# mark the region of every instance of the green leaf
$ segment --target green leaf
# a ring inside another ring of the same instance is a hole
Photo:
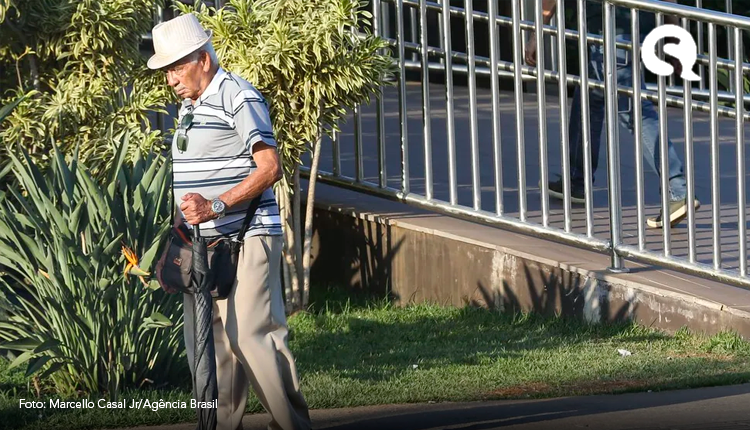
[[[24,338],[13,341],[4,343],[0,345],[0,349],[6,350],[10,350],[25,351],[32,350],[37,347],[42,343],[39,339],[33,338]]]
[[[15,368],[24,363],[33,357],[36,354],[32,351],[34,350],[30,350],[25,352],[20,355],[8,366],[8,370]]]
[[[158,312],[153,312],[150,316],[145,318],[143,325],[147,328],[161,328],[170,327],[173,325],[171,321],[162,314]]]
[[[25,93],[23,96],[17,98],[10,103],[0,108],[0,123],[23,101],[30,95]]]
[[[64,366],[65,366],[65,362],[61,361],[58,361],[52,364],[51,364],[49,368],[39,376],[42,379],[44,379],[51,375],[60,369]]]
[[[29,377],[41,369],[48,361],[52,359],[52,357],[44,355],[44,356],[37,357],[31,360],[25,374],[25,377]]]
[[[48,339],[34,349],[34,352],[38,354],[49,350],[55,348],[60,345],[60,342],[56,339]]]

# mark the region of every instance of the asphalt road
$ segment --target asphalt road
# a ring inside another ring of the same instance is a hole
[[[493,429],[520,430],[555,430],[578,429],[613,430],[643,429],[697,430],[701,429],[722,430],[750,429],[750,384],[671,391],[557,398],[541,400],[518,400],[483,402],[388,405],[341,409],[311,410],[313,429],[340,430],[435,430],[440,429],[463,430],[489,430]],[[265,430],[270,418],[265,414],[245,415],[242,426],[246,430]],[[142,428],[138,430],[194,430],[195,424],[187,423],[178,425]]]

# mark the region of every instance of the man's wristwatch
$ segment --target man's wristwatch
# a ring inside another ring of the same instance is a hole
[[[211,201],[211,207],[212,211],[218,215],[217,219],[223,218],[225,215],[226,205],[223,201],[218,198],[216,198]]]

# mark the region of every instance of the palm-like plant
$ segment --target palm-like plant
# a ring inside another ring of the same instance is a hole
[[[291,310],[307,306],[310,277],[310,256],[315,182],[322,138],[339,130],[337,125],[356,105],[369,103],[370,99],[380,95],[381,87],[397,69],[391,57],[382,52],[388,47],[387,42],[359,28],[370,29],[369,14],[360,0],[232,0],[222,9],[208,8],[198,2],[195,7],[180,5],[182,13],[196,13],[205,27],[214,30],[213,44],[224,67],[250,81],[268,99],[274,131],[283,163],[285,174],[277,193],[285,229],[285,276],[287,307]],[[302,240],[299,167],[302,155],[308,151],[312,153],[303,244]]]
[[[0,308],[5,315],[0,324],[0,349],[12,353],[14,367],[26,363],[28,376],[38,372],[49,375],[59,393],[69,395],[78,390],[89,392],[109,392],[114,398],[123,387],[139,386],[148,379],[156,383],[179,382],[186,371],[181,357],[181,302],[174,296],[165,294],[146,279],[170,224],[169,190],[171,179],[169,164],[153,152],[146,158],[137,157],[132,167],[124,163],[129,146],[127,133],[117,140],[117,155],[101,186],[75,156],[68,162],[56,146],[49,169],[42,173],[26,152],[19,157],[9,153],[12,172],[18,184],[8,188],[6,197],[0,200],[0,270],[6,271],[6,278],[0,278]]]
[[[11,152],[20,147],[29,151],[33,159],[42,166],[49,162],[52,150],[49,144],[52,136],[65,153],[71,153],[78,148],[80,158],[96,176],[107,171],[116,148],[107,137],[110,129],[130,131],[138,144],[128,147],[130,162],[138,149],[144,154],[154,146],[162,143],[161,132],[151,127],[148,116],[156,112],[166,112],[165,106],[177,99],[160,74],[147,70],[145,57],[139,50],[142,37],[153,26],[153,15],[157,7],[163,5],[163,0],[26,0],[22,1],[0,0],[0,88],[15,89],[22,94],[32,88],[36,93],[25,100],[2,125],[0,135]]]

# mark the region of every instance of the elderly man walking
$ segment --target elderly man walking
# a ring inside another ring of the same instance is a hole
[[[193,226],[199,225],[203,237],[232,237],[238,235],[251,201],[260,195],[260,203],[243,239],[235,281],[227,299],[213,301],[213,330],[216,355],[218,395],[217,428],[223,430],[241,429],[250,382],[262,404],[272,417],[269,429],[297,430],[311,428],[308,408],[301,392],[295,363],[287,342],[288,331],[281,289],[281,271],[282,227],[272,185],[281,178],[282,171],[266,100],[250,83],[238,76],[221,68],[211,43],[212,32],[204,30],[194,14],[185,14],[155,26],[152,33],[155,53],[148,61],[148,68],[162,70],[178,96],[187,101],[179,113],[179,126],[172,146],[174,200],[180,205],[174,220]],[[184,337],[191,369],[194,349],[193,296],[184,293]],[[175,289],[164,283],[159,274],[165,263],[165,253],[156,267],[157,276],[163,288],[172,293]]]
[[[569,131],[569,144],[571,184],[571,201],[575,203],[585,203],[584,188],[584,159],[581,124],[581,106],[580,87],[576,87],[571,107]],[[667,139],[668,154],[669,196],[670,201],[668,218],[671,226],[678,225],[687,215],[686,182],[683,170],[683,165],[667,135],[661,137]],[[642,139],[645,158],[650,167],[660,175],[659,117],[652,103],[644,98],[641,102],[642,110]],[[603,91],[591,88],[589,112],[583,113],[590,116],[590,125],[592,176],[597,169],[602,130],[605,119],[605,103]],[[617,85],[629,87],[633,85],[632,68],[633,64],[632,52],[617,48],[616,61]],[[587,33],[603,34],[603,13],[601,0],[588,0],[586,4]],[[604,53],[602,45],[590,45],[589,50],[589,77],[604,82]],[[616,34],[619,41],[628,42],[632,40],[630,10],[617,7],[616,12]],[[619,99],[619,120],[631,133],[635,133],[632,100],[622,95]],[[640,38],[643,39],[656,25],[654,13],[640,12]],[[556,10],[556,0],[538,0],[542,2],[544,24],[548,26]],[[537,47],[533,33],[526,46],[525,61],[532,66],[536,65]],[[564,195],[562,179],[549,182],[548,189],[551,197],[562,199]],[[649,227],[659,228],[663,226],[662,214],[647,220]],[[667,60],[674,66],[677,77],[681,74],[681,64],[677,59],[667,56]],[[673,16],[665,16],[665,22],[679,25],[678,21]],[[696,209],[700,207],[700,202],[696,199],[693,203]],[[676,0],[664,0],[673,4]],[[640,84],[645,89],[645,81]]]

